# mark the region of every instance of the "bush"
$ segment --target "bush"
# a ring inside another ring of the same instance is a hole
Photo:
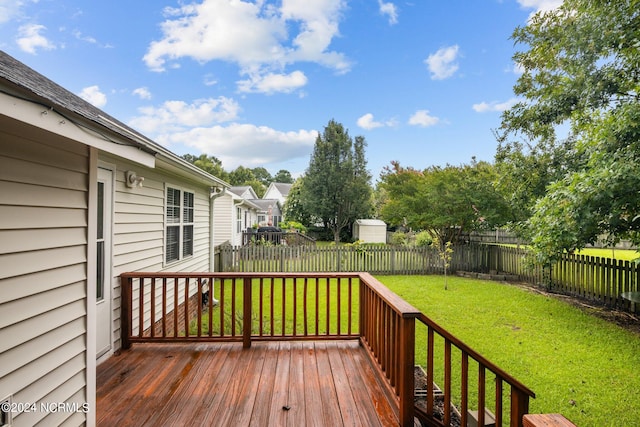
[[[407,245],[409,240],[409,239],[406,233],[399,231],[395,231],[391,236],[390,243],[394,245]]]
[[[293,229],[301,233],[306,233],[307,229],[302,223],[294,221],[284,221],[279,224],[279,227],[284,231],[290,230]]]
[[[423,247],[432,245],[433,241],[433,240],[429,233],[425,231],[421,231],[423,232],[420,232],[416,235],[415,240],[416,246]]]

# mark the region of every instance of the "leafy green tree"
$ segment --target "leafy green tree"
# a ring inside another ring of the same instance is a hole
[[[302,200],[302,191],[304,176],[300,176],[293,184],[290,190],[284,205],[284,210],[283,214],[287,221],[294,221],[309,226],[313,224],[318,219],[313,219],[310,213],[306,209]]]
[[[242,166],[238,166],[238,167],[229,173],[229,180],[231,184],[235,186],[242,185],[249,185],[245,183],[256,180],[256,178],[252,170],[246,167]]]
[[[640,245],[640,106],[640,2],[636,0],[565,0],[560,7],[552,11],[535,15],[526,26],[515,29],[514,40],[527,48],[513,57],[525,70],[513,90],[524,100],[504,113],[502,127],[504,135],[519,136],[539,143],[556,144],[558,129],[568,129],[570,140],[575,141],[576,162],[563,164],[566,173],[548,187],[547,193],[537,201],[528,224],[529,235],[541,261],[550,262],[561,251],[578,249],[604,235],[611,243],[625,237]]]
[[[288,170],[280,169],[274,176],[272,182],[281,183],[288,183],[293,184],[294,180],[291,174]]]
[[[433,240],[444,243],[452,241],[456,241],[463,232],[498,226],[505,223],[506,202],[492,185],[496,178],[495,169],[488,163],[474,161],[470,165],[441,167],[437,166],[430,167],[422,171],[404,167],[393,161],[391,167],[386,167],[381,176],[380,187],[386,191],[387,198],[381,210],[382,218],[391,225],[404,225],[414,229],[427,231]]]
[[[364,137],[356,137],[355,143],[341,124],[331,119],[324,129],[323,133],[318,135],[302,187],[301,198],[305,210],[315,217],[321,219],[327,229],[332,231],[335,243],[340,241],[340,232],[349,224],[359,217],[367,217],[371,211],[371,195],[372,191],[370,183],[371,177],[366,168],[365,149],[366,143]]]
[[[220,160],[214,156],[208,156],[207,154],[203,154],[197,157],[191,154],[186,154],[181,157],[183,158],[201,169],[223,180],[228,181],[229,175],[224,169]]]
[[[256,179],[260,182],[267,188],[272,181],[273,183],[273,179],[271,175],[266,168],[262,167],[257,167],[252,169],[251,170],[255,178]]]

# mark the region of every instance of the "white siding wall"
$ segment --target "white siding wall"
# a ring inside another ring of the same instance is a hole
[[[233,245],[233,233],[235,225],[234,221],[235,215],[235,209],[232,196],[227,193],[215,199],[214,206],[214,245],[217,246],[227,241]]]
[[[89,151],[86,146],[26,128],[13,129],[8,121],[0,119],[0,248],[0,399],[12,394],[14,402],[87,402],[86,371],[87,228]],[[41,411],[14,415],[14,426],[49,425],[82,425],[85,421],[85,414],[60,412],[48,414]]]
[[[99,160],[114,166],[115,183],[113,241],[113,282],[114,286],[113,299],[113,349],[120,349],[120,316],[121,294],[119,279],[120,273],[138,271],[170,271],[177,272],[194,271],[205,272],[209,271],[209,229],[210,223],[209,204],[209,188],[158,169],[150,169],[113,157],[102,155]],[[165,263],[164,235],[165,231],[165,199],[167,186],[194,193],[194,255],[169,264]],[[145,178],[142,188],[128,188],[125,183],[125,173],[128,169]]]

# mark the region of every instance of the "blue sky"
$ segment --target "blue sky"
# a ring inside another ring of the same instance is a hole
[[[392,160],[420,169],[433,165],[469,163],[471,157],[492,162],[496,146],[492,131],[500,125],[500,112],[516,101],[512,89],[520,71],[511,59],[517,48],[510,37],[516,26],[525,25],[531,13],[559,6],[559,0],[422,0],[400,1],[372,0],[182,0],[87,1],[77,0],[0,0],[0,49],[180,155],[206,153],[220,158],[227,171],[241,165],[249,167],[264,166],[273,174],[287,168],[295,177],[306,170],[317,133],[333,118],[345,126],[352,137],[363,135],[367,142],[368,166],[375,180]]]

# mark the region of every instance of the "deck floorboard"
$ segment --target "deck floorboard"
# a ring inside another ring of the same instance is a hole
[[[251,349],[243,349],[240,343],[196,343],[137,344],[131,349],[109,359],[98,367],[97,380],[97,424],[105,426],[154,426],[158,425],[223,426],[298,426],[302,425],[331,426],[389,426],[398,424],[397,416],[378,381],[363,349],[355,341],[253,342]]]

